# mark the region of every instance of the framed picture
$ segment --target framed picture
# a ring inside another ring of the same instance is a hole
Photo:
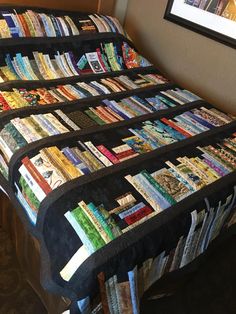
[[[213,39],[230,46],[236,49],[236,0],[169,0],[167,6],[165,14],[165,19],[169,20]]]

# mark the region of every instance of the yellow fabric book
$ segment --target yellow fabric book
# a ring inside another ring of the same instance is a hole
[[[46,77],[43,78],[48,79],[52,78],[50,76],[51,74],[46,62],[45,61],[43,53],[39,52],[38,53],[39,61],[40,61],[42,66],[44,70],[44,72]]]
[[[1,19],[0,22],[0,37],[3,38],[10,38],[12,37],[10,31],[10,30],[5,19]]]
[[[56,163],[57,164],[60,171],[65,174],[65,175],[68,179],[69,180],[74,179],[83,175],[83,173],[72,164],[57,147],[53,146],[55,147],[51,147],[45,148],[45,149],[49,155]]]
[[[28,26],[29,32],[30,30],[30,35],[31,37],[35,37],[35,33],[34,26],[30,18],[27,13],[28,12],[22,14],[24,18],[24,19],[26,22]]]
[[[7,67],[9,66],[4,66],[0,68],[2,69],[1,70],[5,76],[8,80],[18,80],[17,76]]]
[[[200,168],[196,166],[194,162],[190,160],[186,157],[182,157],[184,158],[177,158],[177,160],[181,163],[185,165],[194,173],[198,175],[198,177],[200,177],[203,182],[207,185],[216,180],[214,180],[204,172]]]
[[[49,134],[43,130],[39,124],[31,117],[26,117],[21,119],[22,121],[38,140],[49,136],[51,134]]]

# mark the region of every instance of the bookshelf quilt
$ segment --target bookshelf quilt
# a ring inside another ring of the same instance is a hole
[[[235,117],[221,111],[198,96],[169,80],[141,54],[137,50],[115,18],[98,14],[89,14],[37,8],[5,7],[0,8],[0,167],[0,181],[2,190],[8,195],[29,232],[41,242],[42,284],[49,291],[71,299],[71,313],[140,313],[140,304],[142,297],[149,296],[161,280],[167,279],[198,263],[210,247],[230,235],[235,223],[236,183],[236,126]]]

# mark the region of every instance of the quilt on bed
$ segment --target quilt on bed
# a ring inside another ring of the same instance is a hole
[[[160,281],[182,273],[199,264],[209,248],[228,237],[234,232],[236,193],[236,126],[235,117],[223,112],[188,90],[171,81],[138,52],[117,20],[109,16],[37,8],[4,6],[0,8],[0,157],[1,187],[10,198],[22,220],[32,234],[39,239],[41,247],[42,273],[42,283],[46,290],[69,298],[72,302],[70,313],[140,313],[140,300],[151,295]]]

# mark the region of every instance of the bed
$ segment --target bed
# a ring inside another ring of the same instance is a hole
[[[1,128],[0,135],[0,181],[2,192],[1,225],[11,231],[22,266],[28,270],[28,279],[43,301],[49,313],[61,313],[67,310],[71,313],[140,313],[141,300],[170,293],[162,287],[180,279],[202,264],[209,251],[234,233],[236,193],[235,181],[236,153],[236,126],[235,117],[216,108],[199,97],[168,79],[138,51],[116,19],[105,15],[25,7],[1,7],[0,18],[1,28],[0,81]]]

